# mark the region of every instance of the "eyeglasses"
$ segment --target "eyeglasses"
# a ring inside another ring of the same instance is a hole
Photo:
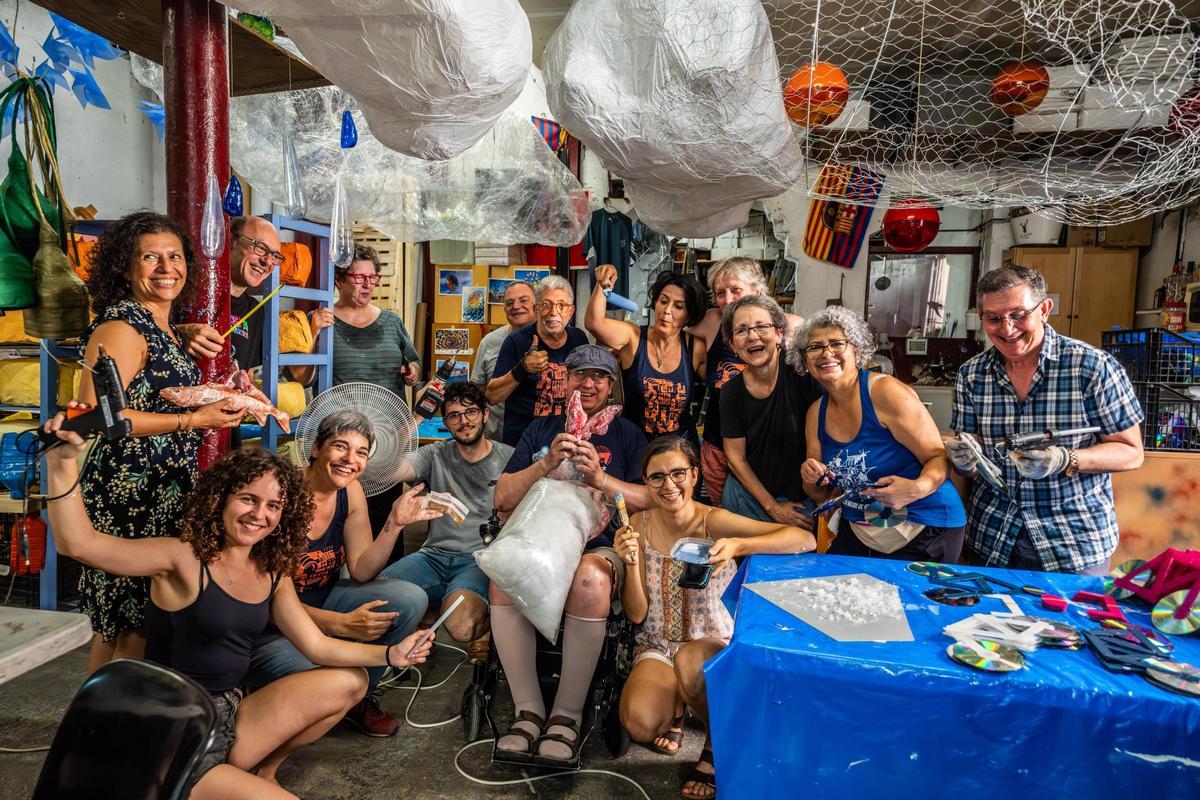
[[[355,273],[346,273],[343,277],[355,284],[359,286],[368,285],[374,287],[380,283],[382,276],[377,274]]]
[[[455,424],[462,420],[469,422],[476,420],[481,415],[482,411],[477,407],[470,407],[461,412],[453,412],[444,415],[444,421],[448,424]]]
[[[552,311],[562,314],[569,309],[573,307],[573,303],[561,302],[542,301],[538,306],[539,310],[543,313],[549,313]]]
[[[844,339],[835,339],[825,343],[814,343],[809,345],[804,348],[804,353],[808,356],[819,356],[823,351],[827,350],[834,355],[841,355],[850,343]]]
[[[590,379],[594,382],[599,382],[602,380],[613,378],[610,374],[602,370],[592,369],[585,369],[583,370],[572,370],[572,374],[580,380],[583,381]]]
[[[752,326],[740,326],[732,330],[732,335],[734,339],[746,339],[752,331],[760,338],[766,337],[767,332],[776,328],[776,326],[766,323],[760,323]]]
[[[1000,327],[1006,320],[1010,322],[1015,326],[1019,325],[1023,322],[1036,310],[1043,304],[1040,302],[1030,308],[1010,313],[1006,315],[990,314],[981,315],[984,323],[993,327]]]
[[[657,489],[663,486],[668,475],[675,484],[680,485],[688,478],[691,468],[685,469],[681,468],[672,470],[667,473],[659,472],[647,474],[645,477],[647,484],[652,488]]]
[[[252,250],[258,257],[271,257],[273,264],[277,267],[282,266],[286,260],[282,253],[272,250],[264,243],[246,236],[239,234],[239,238],[249,243]]]

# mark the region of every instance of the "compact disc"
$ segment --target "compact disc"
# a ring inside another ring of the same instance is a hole
[[[1038,633],[1039,643],[1043,646],[1064,649],[1080,649],[1083,645],[1082,638],[1078,630],[1072,626],[1065,623],[1054,620],[1038,617],[1030,617],[1037,621],[1046,623],[1050,627]]]
[[[1152,609],[1151,616],[1153,625],[1161,631],[1172,634],[1191,634],[1200,629],[1200,596],[1183,618],[1176,618],[1175,613],[1184,603],[1189,593],[1189,589],[1182,589],[1160,599]]]
[[[946,565],[934,562],[912,562],[905,566],[907,570],[916,574],[928,577],[952,577],[957,574],[954,569]]]
[[[1115,581],[1130,574],[1145,564],[1143,559],[1130,559],[1123,562],[1111,571],[1110,576],[1104,578],[1104,587],[1105,593],[1117,599],[1126,599],[1134,595],[1133,591],[1116,586]],[[1137,585],[1143,587],[1150,574],[1145,573],[1133,581]]]
[[[1146,668],[1145,675],[1148,680],[1165,688],[1181,693],[1193,696],[1200,696],[1200,669],[1190,664],[1153,658],[1149,658],[1144,661]]]
[[[971,606],[977,604],[980,600],[980,595],[951,587],[941,587],[927,590],[923,596],[940,604],[954,606]]]
[[[903,507],[894,509],[886,507],[876,501],[870,504],[864,511],[864,520],[867,524],[885,528],[897,525],[907,520],[907,509]]]
[[[1008,672],[1020,669],[1024,666],[1025,660],[1024,655],[1014,648],[989,640],[979,640],[973,643],[973,647],[960,642],[955,642],[948,646],[946,652],[955,661],[980,670],[998,672]]]

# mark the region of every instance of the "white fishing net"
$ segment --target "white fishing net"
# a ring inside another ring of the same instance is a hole
[[[889,196],[919,195],[964,207],[1026,206],[1057,220],[1080,224],[1112,224],[1200,199],[1200,96],[1195,88],[1197,51],[1192,19],[1200,15],[1200,4],[1147,0],[883,0],[869,4],[845,0],[765,0],[780,65],[778,83],[785,86],[800,67],[822,61],[844,72],[850,99],[831,124],[816,127],[794,126],[807,163],[801,186],[820,198],[844,199],[816,188],[821,166],[829,162],[853,164],[884,175]],[[1047,68],[1046,98],[1027,112],[1011,116],[992,102],[993,82],[1007,64],[1024,61]],[[725,101],[742,107],[740,95],[730,92]],[[705,7],[705,0],[691,0],[693,8]],[[771,124],[771,118],[760,114],[759,124]]]
[[[516,0],[231,0],[225,4],[237,9],[265,15],[281,26],[314,68],[355,98],[375,137],[392,150],[418,158],[444,159],[459,155],[480,140],[522,91],[532,59],[532,41],[528,18]]]

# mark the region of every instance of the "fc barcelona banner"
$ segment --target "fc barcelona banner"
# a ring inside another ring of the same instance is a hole
[[[811,257],[846,268],[852,268],[864,242],[874,205],[882,190],[885,176],[850,165],[827,164],[822,167],[813,194],[825,197],[838,197],[842,200],[813,199],[810,204],[810,211],[803,241],[803,251]]]

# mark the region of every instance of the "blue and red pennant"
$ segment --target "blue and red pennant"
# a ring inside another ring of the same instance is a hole
[[[803,251],[811,257],[846,268],[853,268],[866,236],[873,208],[883,188],[885,176],[865,169],[843,164],[825,164],[813,189],[816,196],[842,198],[838,200],[812,199],[803,242]]]
[[[535,116],[531,116],[532,123],[551,149],[557,153],[561,148],[565,142],[566,136],[566,132],[561,125],[551,120]]]

